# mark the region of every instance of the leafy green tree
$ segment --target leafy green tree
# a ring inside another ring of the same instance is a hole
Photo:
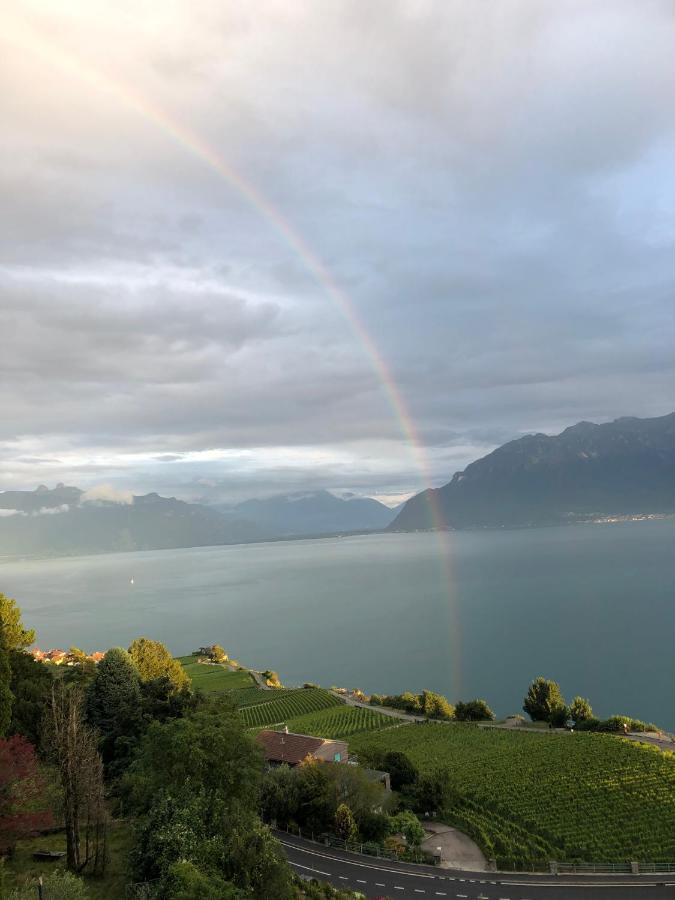
[[[143,716],[146,723],[155,720],[162,722],[172,718],[179,718],[198,708],[206,699],[203,694],[198,693],[194,694],[188,690],[175,691],[174,686],[166,676],[140,683]]]
[[[575,724],[587,721],[593,718],[593,711],[590,703],[587,699],[577,696],[573,698],[569,711],[570,715]]]
[[[391,785],[392,789],[398,791],[405,787],[415,784],[419,777],[419,771],[406,754],[400,751],[391,751],[385,754],[383,761],[383,768],[390,774]]]
[[[141,681],[151,681],[158,678],[168,678],[176,692],[190,688],[190,679],[180,662],[172,657],[167,648],[161,642],[142,637],[134,640],[129,648],[129,654],[138,671]]]
[[[220,645],[214,644],[211,648],[213,662],[214,661],[217,663],[225,663],[228,659],[228,655]]]
[[[281,827],[286,827],[292,822],[297,820],[300,803],[300,790],[298,772],[284,765],[269,769],[263,777],[261,799],[261,806],[265,820],[270,823],[275,822]]]
[[[130,761],[142,730],[141,705],[141,695],[138,673],[128,653],[121,648],[109,649],[97,667],[95,675],[87,690],[87,716],[89,723],[99,730],[101,735],[100,748],[102,757],[109,773],[115,775],[124,770]]]
[[[10,688],[11,678],[11,673],[8,648],[4,624],[0,619],[0,737],[5,736],[8,732],[11,723],[13,702],[14,698]]]
[[[553,711],[566,706],[558,684],[552,680],[548,680],[542,677],[538,677],[532,682],[524,699],[523,708],[525,712],[529,714],[532,721],[542,721],[549,722]]]
[[[35,747],[39,746],[42,732],[43,717],[48,706],[52,682],[51,668],[35,660],[30,654],[23,651],[11,651],[10,656],[11,679],[10,688],[15,700],[12,707],[12,716],[9,733],[24,735]]]
[[[357,827],[351,810],[347,804],[342,803],[337,807],[334,819],[334,826],[336,835],[343,840],[348,841],[352,841],[356,838],[357,832]]]
[[[232,884],[226,882],[216,874],[212,872],[207,873],[198,868],[194,863],[186,860],[182,860],[171,864],[160,881],[156,892],[158,896],[167,900],[246,900],[246,895]]]
[[[35,641],[35,631],[24,628],[21,618],[21,612],[15,600],[8,597],[0,592],[0,620],[4,625],[5,642],[8,651],[25,649]]]
[[[417,817],[410,810],[404,810],[390,818],[390,833],[394,834],[398,833],[403,834],[409,846],[419,846],[424,839],[425,835],[424,830]]]
[[[423,774],[420,778],[415,791],[415,806],[420,813],[436,813],[441,811],[452,803],[456,796],[456,792],[453,786],[451,774],[448,768],[439,768],[434,771]]]
[[[252,900],[260,900],[272,896],[287,900],[293,897],[291,874],[280,847],[257,817],[262,775],[262,757],[259,747],[246,733],[234,709],[226,703],[215,701],[184,718],[152,723],[143,739],[136,759],[126,776],[126,806],[137,818],[137,833],[132,859],[133,874],[140,880],[167,879],[175,864],[185,861],[194,866],[191,876],[199,884],[199,874],[233,884]]]
[[[432,718],[438,718],[448,720],[454,719],[455,710],[445,697],[440,694],[425,690],[420,694],[419,703],[421,709],[425,716]]]
[[[481,699],[475,699],[467,702],[459,701],[455,707],[455,718],[459,721],[481,721],[494,720],[495,716],[493,712],[485,701]]]

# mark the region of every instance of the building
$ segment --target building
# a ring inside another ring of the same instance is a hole
[[[346,763],[348,759],[348,745],[345,741],[331,740],[306,735],[290,733],[286,731],[277,731],[263,730],[256,735],[256,740],[263,748],[266,761],[271,765],[277,765],[286,764],[292,767],[307,761],[314,760],[337,763]]]

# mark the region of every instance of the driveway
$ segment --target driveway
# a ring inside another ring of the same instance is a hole
[[[482,872],[488,871],[487,862],[481,850],[468,836],[454,828],[441,823],[429,823],[423,822],[423,826],[428,835],[422,842],[422,848],[429,853],[436,855],[440,846],[441,868],[448,868]]]

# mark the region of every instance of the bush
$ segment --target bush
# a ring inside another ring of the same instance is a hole
[[[52,873],[43,878],[43,893],[46,900],[85,900],[89,897],[83,880],[64,870]],[[34,881],[10,892],[7,900],[34,900],[37,896],[38,881]]]
[[[570,706],[570,716],[577,726],[582,722],[593,718],[593,712],[590,702],[586,699],[576,695]]]
[[[480,699],[475,699],[467,702],[459,701],[455,707],[455,718],[459,721],[481,721],[494,720],[495,716],[493,712],[484,700]]]

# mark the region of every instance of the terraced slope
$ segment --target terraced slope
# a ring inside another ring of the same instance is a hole
[[[522,733],[457,725],[424,724],[355,735],[349,748],[376,766],[387,749],[404,751],[424,773],[445,767],[458,797],[444,812],[445,820],[465,830],[480,844],[488,856],[496,856],[502,865],[517,864],[538,858],[593,862],[660,861],[675,862],[675,755],[603,734]]]
[[[285,723],[292,732],[331,739],[346,738],[358,733],[393,727],[400,724],[396,719],[372,710],[363,708],[343,705],[330,708],[291,719]]]
[[[325,690],[318,688],[303,688],[295,690],[263,692],[270,700],[240,707],[239,712],[247,727],[262,727],[286,722],[294,718],[319,710],[342,705],[341,701]]]

